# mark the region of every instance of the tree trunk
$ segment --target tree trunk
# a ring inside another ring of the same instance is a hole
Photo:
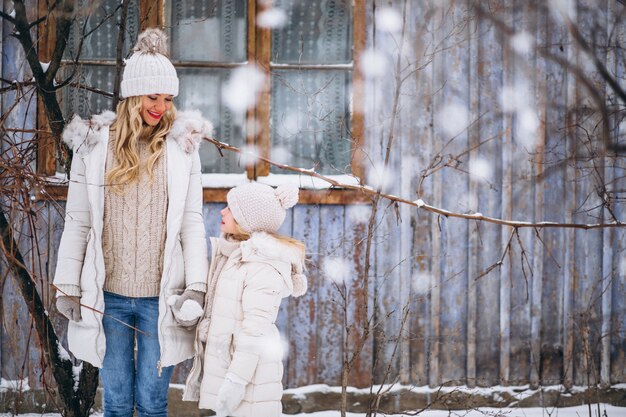
[[[64,417],[88,417],[93,404],[98,384],[98,369],[88,363],[84,362],[76,389],[74,389],[75,384],[72,361],[60,359],[58,347],[60,343],[30,274],[26,267],[21,253],[13,236],[13,231],[8,221],[4,211],[0,209],[0,233],[3,253],[5,256],[13,277],[19,288],[35,324],[40,344],[42,348],[45,364],[52,366],[52,371],[58,386],[58,392],[65,408],[60,411]]]

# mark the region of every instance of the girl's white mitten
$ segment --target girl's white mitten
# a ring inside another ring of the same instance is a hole
[[[227,374],[218,393],[216,404],[216,417],[225,417],[231,415],[233,411],[237,408],[243,399],[245,394],[245,384],[233,381],[233,379],[241,380],[229,374]]]

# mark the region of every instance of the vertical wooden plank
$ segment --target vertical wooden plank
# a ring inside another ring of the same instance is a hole
[[[576,232],[578,236],[576,244],[576,268],[579,273],[579,284],[575,301],[575,312],[577,319],[574,356],[574,383],[578,385],[596,384],[599,375],[600,351],[600,336],[598,332],[601,320],[602,250],[602,230],[580,231]],[[578,91],[577,110],[580,116],[576,138],[578,142],[578,157],[590,157],[585,162],[583,158],[579,164],[580,175],[587,179],[577,183],[578,191],[576,220],[585,223],[591,222],[604,218],[601,200],[596,190],[604,179],[595,175],[596,169],[594,165],[602,160],[593,155],[601,153],[603,148],[599,140],[589,140],[586,133],[593,126],[599,126],[599,115],[588,114],[587,108],[597,109],[583,84],[579,82]],[[606,1],[581,0],[578,9],[578,28],[586,39],[593,39],[597,45],[605,45],[605,33],[594,28],[606,26],[604,11],[606,7]],[[577,65],[589,78],[599,91],[603,91],[605,83],[597,72],[590,70],[586,64],[587,58],[580,52],[576,61]],[[606,55],[597,57],[602,60],[606,60]]]
[[[343,271],[335,271],[331,265],[344,265],[341,261],[345,260],[343,251],[344,237],[344,207],[336,205],[327,205],[320,208],[319,264],[318,270],[320,271],[317,298],[318,302],[316,323],[317,335],[317,354],[316,358],[317,380],[330,385],[341,385],[341,376],[343,341],[343,323],[342,298],[332,279],[343,279]]]
[[[429,384],[429,340],[431,316],[431,286],[433,264],[437,263],[438,248],[435,244],[431,234],[436,218],[427,212],[416,209],[412,213],[410,220],[413,227],[413,237],[412,284],[410,292],[411,298],[409,329],[411,329],[410,356],[411,382],[419,386]],[[413,142],[414,170],[412,174],[414,187],[410,190],[404,190],[405,195],[422,199],[428,202],[434,201],[433,192],[432,177],[420,186],[421,172],[430,164],[436,144],[433,138],[432,112],[433,108],[433,64],[431,63],[415,73],[414,82],[415,95],[408,107],[419,110],[409,112],[413,118],[409,124],[413,139],[405,139]],[[407,23],[411,29],[409,38],[413,46],[412,52],[416,62],[425,63],[418,57],[423,57],[434,40],[433,19],[429,18],[434,8],[431,0],[416,3],[411,2],[409,19]]]
[[[6,79],[4,71],[5,66],[4,64],[5,54],[4,49],[6,48],[5,44],[6,34],[10,30],[9,23],[2,19],[0,22],[0,75]],[[4,341],[4,335],[2,331],[0,331],[0,378],[6,378],[2,370],[2,365],[4,353],[3,351]],[[0,293],[2,292],[2,288],[4,285],[6,273],[5,263],[1,255],[2,262],[0,262]],[[4,297],[0,297],[0,323],[4,323],[4,317],[3,313],[4,309]],[[0,94],[0,109],[4,109],[6,105],[5,100],[5,94]],[[3,0],[3,9],[10,13],[8,5],[8,2]],[[4,144],[0,142],[0,152],[4,152]]]
[[[542,335],[541,329],[543,284],[544,278],[543,268],[544,264],[544,247],[538,239],[544,240],[546,233],[542,230],[536,230],[533,235],[531,230],[531,238],[533,242],[532,251],[532,265],[530,311],[530,344],[529,367],[529,380],[532,388],[538,388],[540,381],[540,374]],[[536,138],[536,154],[533,167],[534,171],[534,220],[541,221],[544,217],[544,198],[546,191],[546,185],[544,175],[544,154],[546,147],[547,125],[547,107],[550,101],[545,95],[547,85],[546,80],[546,68],[545,61],[541,60],[533,49],[531,60],[536,65],[531,65],[536,71],[534,98],[537,110],[538,126]],[[545,19],[547,14],[538,9],[539,5],[534,3],[534,31],[531,36],[535,38],[535,44],[543,48],[547,38]]]
[[[430,319],[428,337],[428,349],[429,353],[428,362],[428,382],[431,387],[439,385],[442,381],[440,366],[441,332],[441,294],[442,274],[444,270],[445,256],[443,246],[442,217],[431,215],[430,232],[433,250],[432,255],[430,293]],[[432,63],[432,77],[434,90],[441,88],[445,81],[443,58],[441,53],[434,55]],[[440,29],[445,18],[444,11],[439,7],[434,10],[432,21],[434,44],[441,42],[443,37]],[[443,196],[443,179],[441,175],[434,175],[430,181],[433,190],[432,197],[433,205],[441,207]],[[435,112],[442,106],[442,96],[438,94],[433,97],[431,115],[434,119]],[[442,149],[437,140],[439,134],[433,123],[433,147],[436,153]]]
[[[499,370],[500,384],[508,386],[510,379],[510,342],[511,332],[510,327],[511,309],[511,256],[509,256],[501,269],[500,280],[500,294],[499,317],[500,336],[499,353]],[[513,137],[512,133],[513,123],[511,114],[503,114],[503,125],[504,131],[502,147],[502,163],[503,167],[501,189],[502,189],[501,218],[512,219],[512,188],[513,174],[512,170],[513,162]],[[504,86],[512,86],[514,81],[512,53],[509,48],[503,47]],[[504,0],[503,4],[505,12],[506,21],[513,21],[514,2],[510,0]],[[502,248],[505,248],[512,232],[509,228],[501,228],[501,235]]]
[[[610,373],[609,377],[610,383],[618,383],[626,380],[626,316],[624,312],[626,308],[626,230],[616,230],[611,243],[614,252],[613,259],[614,263],[613,268],[614,272],[611,277],[610,330]],[[626,39],[626,28],[623,23],[626,16],[626,7],[613,3],[613,20],[611,26],[614,30],[612,46],[616,44],[619,39]],[[614,56],[612,64],[609,68],[610,72],[614,74],[617,79],[626,79],[626,51],[618,49],[611,49]],[[626,158],[617,155],[612,162],[613,176],[617,178],[626,170]],[[626,121],[620,120],[615,129],[615,137],[619,139],[621,144],[626,143]],[[616,216],[621,219],[626,217],[626,203],[616,204]]]
[[[612,300],[613,281],[619,277],[619,263],[620,257],[615,258],[616,236],[620,231],[607,229],[603,231],[603,248],[611,248],[612,250],[603,249],[602,294],[601,350],[600,382],[602,386],[611,386],[611,346],[615,337],[611,332]],[[609,2],[607,9],[607,43],[606,66],[610,73],[617,74],[620,58],[617,51],[615,36],[624,35],[624,25],[616,23],[621,21],[615,8],[620,6],[614,2]],[[607,155],[604,159],[605,184],[613,184],[615,180],[615,158]],[[611,121],[612,135],[615,139],[619,138],[619,119],[613,117]],[[613,31],[618,31],[614,36]],[[608,90],[604,95],[609,95]],[[610,218],[604,221],[610,221]]]
[[[471,131],[471,147],[492,138],[470,154],[470,166],[477,163],[488,164],[488,170],[483,178],[470,177],[470,185],[475,190],[469,193],[477,206],[469,208],[485,214],[498,216],[502,213],[501,202],[503,125],[501,99],[504,73],[503,62],[503,51],[504,35],[497,29],[490,26],[490,22],[482,20],[478,29],[476,52],[477,56],[476,69],[477,85],[475,89],[477,104],[472,114],[476,116],[488,112]],[[501,242],[502,227],[478,223],[470,225],[471,255],[474,259],[474,271],[469,274],[469,282],[475,282],[474,310],[476,310],[475,327],[476,338],[475,345],[475,384],[479,386],[490,386],[499,384],[499,364],[498,357],[500,334],[498,323],[500,292],[500,268],[493,269],[488,275],[480,276],[500,259],[504,246]],[[468,384],[470,377],[468,368]],[[470,300],[467,307],[471,306]]]
[[[370,294],[373,286],[370,277],[375,269],[373,251],[370,255],[371,268],[367,277],[365,273],[367,228],[367,220],[361,213],[363,207],[356,205],[346,205],[345,209],[344,228],[344,258],[348,261],[350,274],[346,282],[348,297],[348,307],[347,316],[348,324],[354,326],[348,337],[349,354],[357,353],[357,358],[349,376],[349,385],[361,388],[367,387],[372,384],[373,339],[371,334],[366,337],[364,330],[365,323],[373,313]],[[363,345],[359,354],[356,349],[359,344]],[[367,279],[367,289],[364,283]]]
[[[318,354],[316,325],[317,321],[318,304],[317,293],[320,285],[319,256],[320,214],[320,207],[316,205],[303,205],[294,207],[293,212],[292,236],[305,243],[307,250],[307,262],[308,268],[305,274],[308,280],[308,290],[306,294],[298,298],[290,297],[288,305],[288,331],[283,334],[289,338],[288,373],[289,379],[285,385],[291,387],[313,384],[317,382],[317,363],[316,359]]]
[[[568,388],[574,384],[574,302],[577,285],[576,254],[575,249],[576,245],[577,233],[570,229],[565,232],[565,242],[566,246],[564,276],[563,297],[564,359],[563,357],[564,385]],[[572,111],[577,104],[577,91],[576,80],[572,73],[567,73],[567,106],[568,111],[567,130],[567,155],[575,155],[577,147],[575,135],[576,114]],[[567,197],[565,207],[566,213],[565,222],[574,222],[574,215],[577,205],[577,189],[575,185],[578,180],[578,171],[574,166],[567,164],[566,171],[565,193]],[[563,46],[566,51],[568,61],[575,62],[576,57],[574,48],[570,45],[574,42],[568,34],[564,39],[566,43]]]
[[[467,269],[468,273],[467,288],[467,332],[466,347],[467,351],[466,368],[466,384],[470,387],[475,387],[477,383],[477,326],[478,314],[476,277],[480,274],[481,234],[479,229],[481,224],[469,224]],[[474,22],[470,24],[468,45],[469,49],[469,96],[468,111],[470,120],[477,120],[480,113],[481,75],[479,63],[481,58],[478,33],[483,33],[480,29],[480,22]],[[479,122],[469,129],[469,145],[472,150],[469,155],[468,164],[470,170],[468,204],[468,209],[474,212],[482,212],[483,208],[479,206],[479,195],[481,187],[481,180],[472,176],[471,167],[479,161],[484,149],[478,147],[482,139],[482,130],[485,126]]]
[[[514,239],[509,257],[511,263],[510,324],[510,384],[517,385],[527,383],[529,376],[531,316],[532,278],[534,234],[532,230],[520,229]],[[534,215],[534,188],[533,177],[535,173],[534,154],[537,149],[536,132],[521,115],[528,114],[533,118],[537,118],[537,103],[532,92],[515,113],[512,148],[512,186],[512,218],[520,219],[532,219]],[[526,84],[529,91],[533,92],[536,87],[536,73],[534,69],[534,56],[525,57],[514,54],[512,59],[513,85]],[[535,4],[530,2],[522,3],[517,2],[513,18],[516,33],[527,33],[534,38],[536,21]]]
[[[564,331],[563,326],[564,306],[563,302],[565,270],[567,270],[565,253],[569,244],[566,240],[566,231],[562,229],[543,229],[542,234],[544,247],[542,294],[542,315],[540,363],[540,380],[543,385],[554,385],[562,383],[564,347],[563,343]],[[566,154],[567,133],[567,73],[564,67],[548,60],[543,66],[546,70],[545,87],[547,98],[545,117],[546,121],[546,152],[545,157],[546,167],[543,179],[544,185],[543,218],[547,221],[566,222],[566,214],[562,204],[569,198],[566,194],[567,164],[554,156]],[[545,25],[545,39],[542,44],[550,52],[565,57],[566,52],[560,50],[560,46],[566,43],[566,27],[554,24],[549,11],[545,9],[543,20],[539,25]]]
[[[375,280],[376,322],[384,325],[376,328],[375,339],[375,378],[382,377],[390,369],[391,373],[384,382],[389,384],[397,375],[404,384],[410,381],[409,343],[402,328],[402,310],[409,305],[412,255],[412,242],[413,232],[410,220],[412,208],[404,205],[394,206],[383,200],[379,205],[379,220],[376,227],[377,255],[377,267]],[[377,1],[375,11],[383,13],[384,8],[391,7],[406,22],[405,35],[401,39],[401,29],[394,37],[383,30],[374,34],[375,49],[388,58],[389,76],[377,81],[376,98],[373,103],[373,112],[380,120],[380,149],[372,154],[381,165],[385,158],[387,145],[392,141],[387,170],[378,174],[386,176],[383,181],[383,191],[396,195],[406,195],[414,191],[412,185],[415,165],[412,155],[416,152],[410,139],[414,134],[409,124],[413,116],[411,109],[414,105],[407,103],[409,97],[413,95],[414,87],[413,82],[406,82],[401,85],[395,83],[396,64],[400,55],[408,61],[414,59],[405,46],[411,44],[412,25],[416,25],[412,9],[408,3],[405,7],[403,2],[396,2],[393,6]],[[392,113],[398,88],[400,89],[399,104],[396,114]]]
[[[400,260],[400,228],[396,222],[393,210],[384,210],[385,203],[383,202],[377,220],[376,234],[372,251],[375,255],[376,262],[371,284],[373,290],[374,312],[377,325],[373,332],[374,344],[374,369],[375,381],[381,381],[389,365],[393,368],[394,376],[398,373],[398,357],[391,358],[395,344],[394,339],[399,333],[398,310],[402,308],[399,304],[400,275],[397,270]],[[368,221],[371,211],[371,207],[363,207],[367,210],[362,212],[362,221]]]
[[[440,366],[441,382],[459,384],[464,384],[466,377],[466,330],[465,321],[467,310],[467,286],[468,274],[467,267],[468,257],[469,223],[461,219],[447,218],[441,222],[443,234],[442,239],[442,259],[446,259],[442,269],[441,326]],[[463,4],[457,4],[445,14],[442,29],[447,38],[444,44],[450,46],[443,54],[441,70],[445,85],[441,93],[443,97],[442,106],[436,109],[435,123],[439,141],[443,143],[449,143],[445,150],[445,154],[460,155],[469,149],[469,136],[467,130],[471,122],[469,111],[469,26],[457,24],[462,21],[464,13]],[[442,196],[441,207],[455,211],[464,211],[468,210],[469,194],[469,179],[465,172],[468,159],[462,158],[464,169],[458,170],[449,167],[441,171],[445,191]],[[450,124],[450,118],[453,114],[456,120]]]

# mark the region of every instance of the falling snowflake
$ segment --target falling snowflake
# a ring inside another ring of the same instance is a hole
[[[240,158],[240,162],[243,166],[248,167],[255,165],[258,160],[259,156],[259,151],[257,147],[253,145],[246,145],[241,148]]]
[[[326,278],[331,281],[335,283],[340,285],[344,283],[348,280],[351,275],[350,270],[350,265],[348,261],[344,259],[339,257],[334,257],[328,256],[323,259],[322,269]]]
[[[388,71],[387,58],[383,52],[376,49],[367,49],[361,54],[360,65],[361,70],[366,78],[373,79],[381,78],[386,75]]]
[[[491,181],[493,172],[492,164],[488,160],[479,157],[470,160],[469,169],[470,175],[474,178],[478,180],[487,182]]]
[[[384,7],[376,11],[375,21],[377,29],[385,32],[394,33],[400,32],[402,28],[402,17],[398,11],[393,8],[389,7]]]
[[[520,54],[528,54],[532,52],[534,47],[534,39],[527,31],[522,31],[512,36],[510,40],[513,50]]]
[[[440,109],[437,115],[437,119],[444,133],[451,137],[455,136],[459,134],[468,127],[469,121],[469,114],[467,108],[461,104],[456,102],[452,102]]]
[[[257,19],[257,26],[264,28],[277,29],[283,27],[287,22],[287,15],[284,10],[277,8],[271,8],[258,14]]]
[[[419,271],[413,275],[412,283],[412,287],[416,295],[426,295],[430,292],[431,288],[431,276],[427,273]]]
[[[253,106],[256,102],[258,92],[262,91],[265,81],[265,74],[254,65],[249,65],[237,68],[232,73],[230,78],[223,88],[222,95],[224,102],[234,113],[241,114],[245,113],[248,108]]]

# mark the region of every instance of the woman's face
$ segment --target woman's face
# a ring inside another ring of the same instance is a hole
[[[143,95],[142,98],[142,104],[140,112],[143,122],[150,126],[156,126],[162,118],[165,112],[171,109],[172,105],[173,97],[172,95],[159,94]]]
[[[238,234],[237,224],[229,208],[225,206],[225,208],[221,210],[222,220],[220,229],[223,233],[230,234]]]

